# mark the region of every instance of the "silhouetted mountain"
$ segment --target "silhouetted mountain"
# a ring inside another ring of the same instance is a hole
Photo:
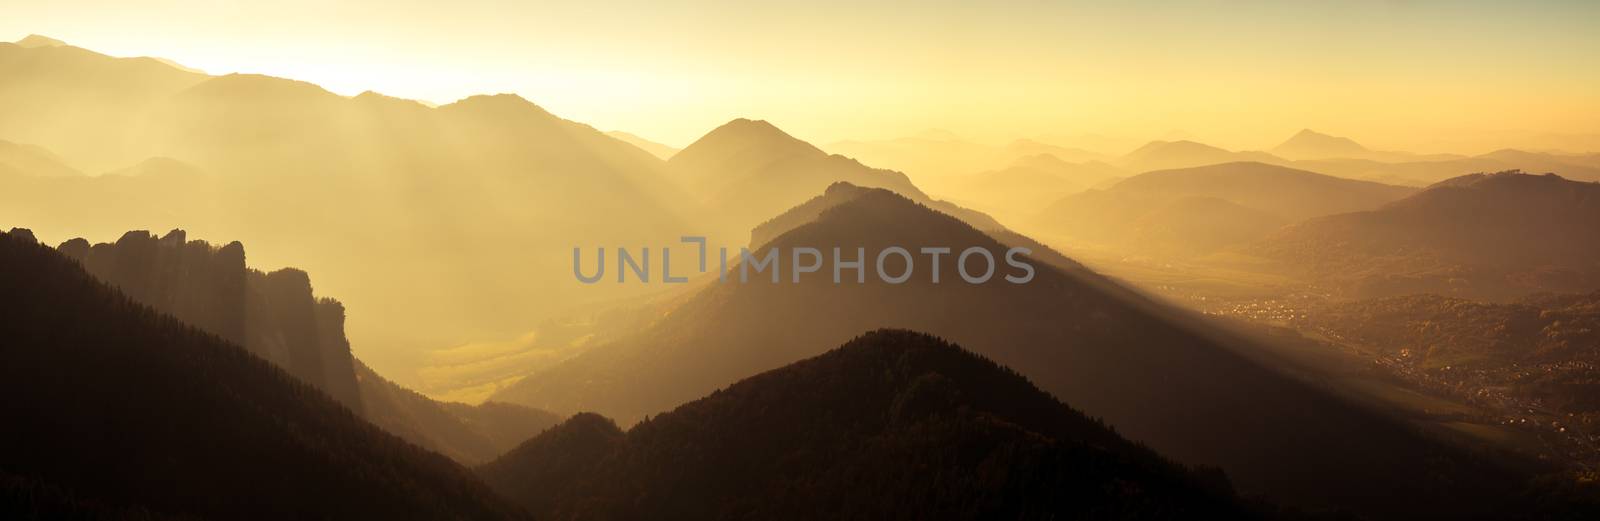
[[[266,273],[247,268],[243,246],[236,241],[217,248],[201,240],[187,241],[185,231],[173,230],[160,239],[144,231],[127,232],[117,242],[92,245],[80,238],[65,242],[57,249],[83,264],[85,270],[118,289],[134,300],[242,347],[325,392],[358,413],[362,410],[349,343],[344,332],[344,307],[336,300],[314,297],[307,273],[292,268]]]
[[[1011,370],[932,337],[914,332],[885,330],[868,333],[822,355],[754,376],[623,431],[602,416],[581,413],[478,470],[490,484],[542,517],[605,519],[669,518],[838,519],[1056,519],[1086,516],[1109,519],[1249,517],[1219,473],[1193,474],[1122,438],[1103,425],[1051,397]]]
[[[841,284],[833,284],[828,270],[805,274],[797,284],[784,267],[776,284],[763,272],[739,284],[740,265],[730,267],[728,283],[709,281],[697,295],[659,313],[658,323],[634,336],[599,346],[501,391],[495,398],[557,411],[594,410],[630,421],[667,409],[747,375],[814,355],[865,330],[883,327],[905,328],[940,335],[1022,372],[1047,391],[1118,427],[1118,431],[1180,461],[1221,465],[1243,488],[1309,504],[1340,505],[1371,511],[1433,511],[1458,492],[1506,484],[1498,472],[1465,461],[1394,422],[1351,405],[1265,366],[1250,343],[1223,335],[1192,318],[1139,297],[1083,269],[1033,261],[1036,276],[1027,284],[1012,284],[999,276],[1017,272],[1001,262],[1005,246],[963,222],[884,190],[869,190],[819,212],[814,220],[781,234],[760,249],[778,248],[780,264],[798,247],[838,247],[849,261],[860,247],[870,256],[891,246],[988,249],[998,262],[995,277],[980,285],[963,282],[953,254],[938,265],[939,283],[931,282],[933,269],[925,255],[918,255],[911,279],[896,285],[878,279],[869,256],[861,284],[846,270]],[[1465,472],[1481,478],[1455,492],[1433,476]],[[905,262],[890,256],[885,271],[900,274]]]
[[[627,132],[619,131],[608,131],[605,134],[641,149],[663,160],[667,160],[678,152],[676,148],[649,140]]]
[[[466,465],[481,464],[499,456],[542,431],[560,422],[561,418],[547,412],[518,405],[495,402],[473,405],[436,401],[385,379],[358,361],[356,371],[365,417],[374,424],[414,444],[438,452]]]
[[[1357,296],[1379,296],[1426,292],[1495,299],[1512,298],[1536,291],[1569,291],[1600,288],[1600,235],[1593,233],[1592,223],[1600,222],[1600,184],[1570,181],[1555,175],[1536,176],[1513,172],[1468,175],[1448,180],[1375,210],[1329,216],[1297,224],[1250,248],[1256,254],[1284,261],[1287,266],[1328,286]]]
[[[1312,217],[1374,208],[1412,193],[1415,189],[1332,177],[1300,170],[1254,162],[1242,162],[1144,173],[1121,181],[1107,189],[1071,195],[1050,206],[1035,219],[1039,228],[1077,240],[1084,240],[1132,251],[1178,256],[1203,254],[1260,239],[1283,225]]]
[[[710,132],[672,157],[668,164],[674,174],[703,199],[709,211],[722,219],[718,224],[725,230],[748,230],[766,218],[805,201],[834,183],[843,182],[858,186],[887,189],[932,206],[984,229],[1004,228],[985,214],[932,200],[900,172],[872,168],[844,156],[830,155],[807,143],[791,136],[767,122],[737,119]]]
[[[1178,169],[1234,162],[1255,162],[1281,164],[1288,162],[1265,152],[1252,151],[1235,152],[1188,140],[1178,141],[1153,141],[1113,161],[1112,164],[1131,172],[1147,172],[1157,170]]]
[[[305,519],[310,518],[366,519],[520,519],[522,514],[496,497],[464,468],[394,437],[365,422],[326,395],[244,349],[135,302],[91,276],[74,261],[17,233],[0,235],[0,327],[0,389],[8,398],[0,403],[6,426],[0,430],[0,516],[10,519],[119,518]]]

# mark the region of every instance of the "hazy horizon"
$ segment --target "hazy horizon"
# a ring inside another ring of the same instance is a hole
[[[1342,3],[1237,1],[814,3],[392,1],[68,0],[5,7],[0,40],[0,395],[0,519],[1274,519],[1600,519],[1600,68],[1600,3],[1368,0]]]
[[[1600,42],[1585,22],[1600,16],[1594,3],[1550,2],[1510,9],[1486,3],[1364,2],[1352,5],[1148,6],[1038,5],[1020,2],[997,9],[941,3],[910,13],[887,6],[819,5],[805,9],[700,3],[683,9],[640,3],[604,10],[568,5],[497,6],[487,2],[451,6],[286,2],[267,7],[181,1],[136,7],[92,1],[18,5],[0,23],[0,34],[11,40],[35,33],[115,56],[158,56],[214,74],[258,73],[311,82],[344,96],[367,91],[443,104],[474,94],[516,93],[563,117],[681,148],[729,118],[766,119],[812,143],[897,138],[940,128],[974,141],[996,144],[1025,137],[1073,147],[1072,135],[1097,134],[1141,142],[1177,134],[1234,150],[1265,150],[1304,128],[1355,139],[1374,149],[1477,154],[1505,147],[1590,153],[1600,147],[1600,74],[1587,61]]]

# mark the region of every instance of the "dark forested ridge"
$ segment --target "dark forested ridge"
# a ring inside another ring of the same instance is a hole
[[[73,260],[33,241],[31,235],[14,231],[0,236],[0,358],[0,418],[6,419],[0,442],[0,518],[17,519],[198,517],[224,519],[520,519],[520,509],[501,501],[461,466],[379,430],[313,387],[234,344],[137,303],[88,274]]]
[[[622,432],[609,420],[595,414],[580,414],[478,470],[491,485],[546,518],[638,519],[651,518],[696,519],[890,519],[1237,518],[1249,516],[1219,472],[1193,473],[1125,440],[1103,424],[1059,402],[1011,370],[929,335],[884,329],[869,333],[825,354],[747,379]]]

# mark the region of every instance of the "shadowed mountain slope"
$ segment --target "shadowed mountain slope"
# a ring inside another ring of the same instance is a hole
[[[1348,404],[1261,364],[1242,341],[1225,344],[1198,322],[1136,296],[1087,271],[1034,261],[1037,276],[1025,284],[1013,284],[999,278],[1017,271],[1000,262],[994,278],[980,285],[962,282],[953,256],[946,256],[938,268],[941,282],[932,284],[929,259],[918,256],[912,279],[896,286],[867,273],[861,284],[846,270],[842,284],[833,284],[828,270],[806,274],[795,284],[787,270],[772,284],[764,272],[738,284],[740,267],[730,268],[729,283],[711,283],[681,306],[665,309],[658,323],[636,336],[600,346],[501,391],[496,398],[558,411],[593,410],[629,421],[670,408],[751,373],[782,366],[848,340],[861,331],[890,326],[928,332],[953,341],[1021,372],[1047,391],[1116,426],[1120,432],[1182,462],[1221,465],[1244,489],[1311,504],[1340,504],[1362,509],[1430,509],[1444,502],[1427,475],[1437,472],[1473,472],[1492,483],[1503,475],[1468,463],[1394,422]],[[989,249],[1000,260],[1006,248],[989,235],[886,190],[871,190],[820,212],[816,219],[779,235],[766,245],[787,255],[797,247],[841,248],[851,260],[858,247],[874,253],[891,246]],[[900,274],[905,264],[891,256],[885,271]]]
[[[623,431],[604,417],[582,413],[478,470],[491,485],[544,517],[610,519],[649,517],[694,518],[1048,519],[1081,516],[1112,519],[1145,518],[1247,517],[1224,479],[1213,470],[1203,478],[1115,435],[1109,428],[1052,398],[1011,370],[927,335],[903,331],[874,331],[819,356],[754,376]]]

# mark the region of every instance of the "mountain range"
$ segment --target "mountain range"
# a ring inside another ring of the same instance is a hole
[[[1210,330],[1185,315],[1140,297],[1081,268],[1036,261],[1037,276],[1028,284],[958,284],[956,268],[948,259],[938,269],[945,284],[932,284],[923,271],[905,284],[892,285],[869,277],[866,283],[833,284],[820,276],[795,283],[755,279],[749,283],[707,281],[695,295],[658,311],[659,319],[636,335],[594,347],[497,393],[493,398],[556,411],[595,411],[631,422],[661,412],[748,375],[810,357],[875,327],[897,327],[936,334],[1019,371],[1046,391],[1115,426],[1123,434],[1181,462],[1219,465],[1245,490],[1304,504],[1392,508],[1398,505],[1378,498],[1398,494],[1435,506],[1442,499],[1419,487],[1426,474],[1467,461],[1399,424],[1280,374],[1241,340]],[[807,245],[830,245],[873,252],[895,245],[937,245],[960,251],[973,246],[1004,252],[1005,244],[961,221],[879,188],[848,196],[837,189],[822,197],[836,200],[819,211],[805,204],[798,209],[814,219],[780,217],[773,222],[786,222],[763,247],[787,251]],[[1492,482],[1499,471],[1482,468],[1470,471]]]
[[[1254,162],[1239,162],[1143,173],[1123,180],[1104,190],[1091,190],[1068,196],[1052,204],[1034,218],[1035,228],[1073,240],[1087,241],[1133,251],[1181,257],[1206,254],[1258,240],[1282,226],[1308,218],[1339,213],[1373,209],[1414,192],[1412,188],[1338,178],[1280,166]]]

